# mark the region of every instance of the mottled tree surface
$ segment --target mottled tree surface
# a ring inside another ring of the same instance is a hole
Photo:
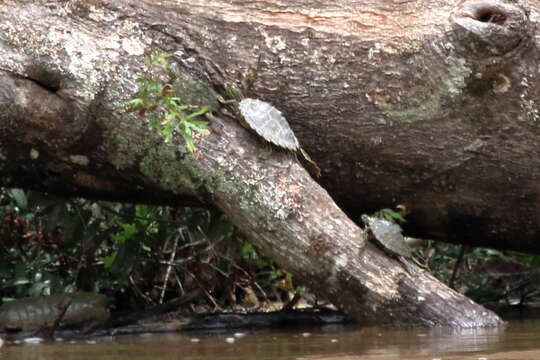
[[[220,207],[256,245],[316,291],[362,322],[466,327],[499,325],[500,320],[492,313],[445,287],[426,273],[408,274],[400,263],[383,255],[376,247],[363,241],[362,231],[340,209],[356,219],[360,213],[402,204],[411,212],[408,231],[418,235],[507,248],[540,251],[537,239],[538,191],[539,77],[537,24],[540,5],[532,1],[513,2],[489,0],[464,2],[367,0],[357,1],[234,1],[148,0],[24,1],[4,0],[0,5],[0,168],[2,184],[96,198],[181,205],[201,203]],[[210,135],[196,137],[197,152],[187,153],[179,136],[177,144],[165,144],[134,114],[125,112],[125,104],[137,91],[135,79],[149,69],[143,56],[153,49],[175,53],[175,72],[180,75],[174,84],[192,102],[214,106]],[[236,82],[255,72],[249,95],[271,102],[283,112],[303,146],[324,171],[317,184],[289,152],[271,151],[253,134],[220,111],[216,96],[229,83]]]

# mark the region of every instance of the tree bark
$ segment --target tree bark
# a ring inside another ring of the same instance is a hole
[[[362,212],[403,203],[410,212],[411,232],[441,238],[456,237],[467,243],[540,251],[536,243],[538,203],[536,134],[538,130],[538,53],[533,20],[538,18],[539,4],[523,1],[528,10],[496,0],[439,3],[375,1],[283,2],[215,1],[195,4],[191,1],[4,1],[0,6],[0,140],[0,168],[3,185],[107,199],[175,204],[202,203],[217,205],[262,251],[362,323],[384,323],[466,327],[499,325],[500,318],[437,282],[426,272],[410,275],[399,262],[384,256],[375,246],[364,241],[362,232],[336,205],[327,192],[354,218]],[[252,69],[257,71],[251,95],[274,103],[283,111],[301,142],[323,170],[320,188],[290,154],[278,151],[269,154],[258,138],[218,111],[212,119],[210,135],[197,137],[195,154],[164,143],[134,115],[125,113],[125,104],[138,89],[134,79],[149,69],[142,57],[153,49],[175,53],[175,70],[197,95],[195,100],[217,103],[213,93]]]

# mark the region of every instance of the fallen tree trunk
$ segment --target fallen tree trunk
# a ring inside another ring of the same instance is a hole
[[[507,88],[496,81],[501,70],[508,70],[500,80],[516,78],[518,69],[534,80],[530,67],[508,67],[508,61],[474,64],[484,70],[473,70],[460,47],[470,30],[456,34],[452,52],[441,46],[440,29],[430,30],[449,7],[427,9],[419,6],[410,14],[421,14],[409,21],[424,35],[401,45],[394,37],[399,26],[382,13],[392,11],[368,4],[344,23],[327,24],[344,15],[337,10],[348,8],[345,3],[313,15],[299,3],[290,7],[267,4],[267,10],[217,2],[199,6],[181,1],[124,1],[36,2],[27,4],[9,0],[0,5],[1,115],[1,167],[3,185],[107,199],[179,204],[202,203],[217,205],[257,246],[310,287],[364,324],[383,323],[459,327],[496,326],[502,322],[496,315],[442,285],[425,272],[412,275],[363,238],[362,232],[334,203],[329,194],[312,179],[290,154],[263,150],[259,139],[239,126],[235,120],[216,113],[211,122],[212,134],[195,138],[197,150],[193,155],[178,143],[165,145],[157,135],[148,132],[140,119],[123,111],[136,90],[135,78],[148,70],[141,56],[154,48],[176,53],[176,71],[182,75],[183,83],[206,94],[198,98],[213,101],[211,92],[253,67],[258,71],[253,90],[257,96],[279,103],[305,147],[313,154],[325,173],[321,181],[343,203],[361,202],[360,208],[383,207],[387,200],[406,203],[418,224],[418,214],[425,214],[428,222],[442,221],[450,205],[467,204],[479,189],[471,184],[444,206],[446,210],[433,215],[425,213],[439,208],[430,196],[435,193],[419,191],[422,181],[456,169],[471,160],[463,144],[474,145],[479,127],[459,115],[471,91],[480,96]],[[461,122],[456,135],[440,143],[425,137],[426,132],[443,141],[451,126],[442,119],[454,116]],[[515,50],[536,54],[532,39],[524,37]],[[487,77],[491,87],[487,89],[472,80]],[[516,90],[506,96],[516,101],[525,94]],[[473,101],[474,116],[486,110]],[[481,17],[485,13],[459,15],[459,19]],[[489,202],[474,201],[473,213]],[[431,76],[422,78],[426,59]],[[383,144],[390,144],[374,157],[370,155]],[[408,173],[395,173],[391,165],[398,165]],[[535,88],[524,95],[527,101],[534,98]],[[455,214],[467,218],[471,207]],[[437,193],[436,199],[448,199],[448,194]],[[537,108],[533,101],[527,114]],[[425,97],[428,90],[437,96]]]
[[[502,0],[454,1],[411,2],[333,1],[331,5],[296,2],[292,4],[211,1],[203,6],[187,1],[78,1],[25,4],[6,1],[1,4],[3,42],[19,48],[12,54],[4,48],[1,60],[4,71],[31,79],[54,94],[64,98],[88,110],[85,121],[58,121],[58,127],[36,123],[40,130],[4,123],[4,153],[10,157],[4,168],[3,184],[110,199],[183,204],[198,200],[147,182],[142,189],[135,175],[125,173],[130,160],[124,156],[130,144],[127,139],[114,151],[99,156],[112,157],[113,167],[102,165],[99,175],[100,185],[85,186],[97,180],[92,172],[81,173],[69,187],[70,176],[57,184],[51,178],[73,164],[54,164],[33,173],[9,166],[28,157],[6,151],[20,135],[33,140],[63,139],[62,149],[83,153],[100,145],[97,123],[105,101],[117,112],[128,94],[133,94],[133,74],[142,69],[134,60],[151,47],[176,53],[179,68],[219,89],[252,67],[258,68],[252,94],[280,106],[304,147],[321,166],[323,174],[319,182],[351,217],[401,204],[410,210],[406,231],[416,236],[505,249],[540,252],[540,223],[535,222],[539,209],[537,125],[539,119],[538,40],[536,31],[539,3],[523,0],[523,7]],[[27,89],[37,101],[50,101],[50,97],[39,98],[32,89]],[[36,176],[48,179],[36,184]],[[67,110],[62,117],[74,116]],[[115,78],[126,79],[121,85]]]

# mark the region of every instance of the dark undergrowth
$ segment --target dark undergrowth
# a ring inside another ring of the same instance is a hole
[[[0,267],[1,298],[3,302],[22,297],[77,291],[104,293],[114,299],[115,309],[129,312],[181,298],[187,299],[182,305],[185,310],[199,312],[279,309],[293,299],[303,298],[303,305],[317,305],[317,300],[289,274],[261,255],[234,227],[224,216],[215,210],[97,202],[81,199],[68,199],[16,189],[1,189],[0,194]],[[422,241],[414,248],[417,256],[425,259],[432,272],[442,281],[480,302],[486,304],[524,305],[538,299],[540,279],[538,256],[484,249],[469,249],[449,244]]]
[[[22,297],[77,291],[101,292],[114,299],[118,310],[130,311],[184,297],[189,300],[184,305],[191,310],[205,312],[265,308],[289,301],[295,292],[305,293],[302,287],[293,285],[292,277],[259,254],[253,246],[241,236],[224,216],[213,210],[194,208],[173,208],[157,206],[96,202],[80,199],[68,199],[15,189],[0,192],[0,215],[3,219],[0,229],[0,270],[1,296],[3,302]]]

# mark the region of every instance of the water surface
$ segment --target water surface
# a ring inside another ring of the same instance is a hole
[[[540,360],[540,320],[535,320],[529,315],[526,320],[517,318],[510,321],[507,327],[501,329],[451,330],[447,329],[425,330],[393,330],[377,328],[358,329],[353,327],[331,326],[316,328],[273,331],[249,331],[243,330],[214,333],[200,333],[162,334],[98,338],[91,341],[59,341],[52,343],[30,344],[9,344],[0,349],[0,360],[131,360],[180,359],[212,360],[216,359],[255,360],[309,359],[370,360],[381,359],[428,360],[436,359],[447,360],[481,359],[496,360]]]

